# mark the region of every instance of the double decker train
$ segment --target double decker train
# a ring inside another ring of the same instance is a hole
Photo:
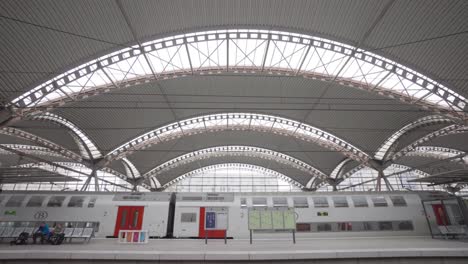
[[[439,234],[441,226],[457,226],[466,231],[467,206],[460,198],[444,192],[434,191],[374,192],[326,192],[262,193],[181,193],[159,192],[120,193],[98,192],[94,193],[84,192],[5,191],[0,194],[0,227],[34,227],[43,222],[53,225],[59,223],[67,227],[93,227],[95,237],[102,238],[116,237],[120,230],[147,230],[150,238],[215,238],[228,237],[236,239],[248,239],[252,228],[257,238],[278,238],[290,236],[288,231],[273,225],[269,227],[254,227],[250,215],[252,211],[270,212],[287,210],[294,213],[294,229],[297,237],[388,236],[419,236]]]

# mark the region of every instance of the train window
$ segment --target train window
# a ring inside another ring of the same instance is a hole
[[[252,199],[252,205],[255,207],[267,207],[267,199],[264,197],[255,197],[253,198]]]
[[[47,205],[47,207],[61,207],[63,202],[64,201],[66,197],[64,196],[52,196],[49,201]]]
[[[368,203],[366,197],[364,196],[351,196],[354,206],[355,207],[368,207]]]
[[[394,230],[393,229],[392,224],[393,223],[389,221],[385,221],[383,222],[379,222],[379,230],[384,231]]]
[[[276,207],[288,207],[287,198],[285,197],[273,197],[273,206]]]
[[[314,207],[316,208],[320,208],[329,207],[327,198],[325,197],[313,197]]]
[[[348,222],[339,222],[341,223],[337,223],[337,227],[338,231],[352,231],[352,223]]]
[[[32,196],[29,200],[26,205],[26,207],[41,207],[45,198],[45,196]]]
[[[293,199],[294,207],[297,208],[307,208],[309,207],[308,202],[306,197],[294,197]]]
[[[24,195],[18,195],[16,196],[11,196],[11,197],[7,202],[5,206],[6,207],[20,207],[23,201],[25,200],[26,196]]]
[[[197,214],[195,213],[181,213],[181,222],[190,223],[195,223],[196,221]]]
[[[89,202],[88,204],[88,208],[94,208],[95,206],[96,200],[97,202],[97,197],[92,197]]]
[[[246,198],[242,198],[240,199],[241,203],[241,208],[247,208],[247,203]]]
[[[371,199],[373,203],[374,207],[387,207],[388,205],[386,200],[385,197],[381,196],[375,196],[371,197]]]
[[[0,196],[0,206],[2,204],[5,198],[5,196]]]
[[[400,221],[396,223],[396,228],[397,226],[398,230],[414,230],[413,225],[411,221]]]
[[[80,208],[83,207],[85,197],[83,196],[72,196],[67,206],[70,207],[76,207]]]
[[[334,197],[332,198],[334,205],[334,207],[348,207],[348,203],[346,197]]]
[[[329,223],[318,223],[317,226],[317,230],[318,232],[327,231],[331,231],[332,227],[331,229],[331,224]]]
[[[308,223],[296,223],[296,228],[297,232],[310,232],[311,230],[311,225]]]
[[[393,206],[398,207],[403,207],[407,206],[407,204],[403,196],[390,196],[390,198],[393,204]]]

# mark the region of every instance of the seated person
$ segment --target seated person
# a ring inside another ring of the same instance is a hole
[[[48,238],[50,231],[49,233],[49,228],[47,224],[43,222],[44,223],[41,223],[38,229],[33,235],[33,243],[36,244],[36,241],[39,236],[40,238],[41,243],[44,243],[44,240]]]
[[[51,235],[54,235],[59,234],[64,232],[64,229],[61,224],[57,224],[54,228],[51,233]]]

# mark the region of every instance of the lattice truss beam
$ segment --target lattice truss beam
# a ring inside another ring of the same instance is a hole
[[[468,165],[468,159],[466,152],[454,149],[434,146],[418,146],[412,151],[407,153],[406,156],[410,156],[425,157],[444,160],[448,158],[450,162],[458,163],[459,164]],[[459,157],[460,158],[450,159],[455,157]]]
[[[416,148],[438,137],[450,135],[463,133],[467,133],[468,131],[468,126],[465,126],[457,124],[453,124],[428,134],[420,138],[409,145],[405,147],[396,153],[392,156],[391,160],[394,161],[407,154],[414,151]]]
[[[15,144],[1,144],[1,145],[11,149],[17,150],[25,153],[31,155],[42,156],[59,157],[64,158],[66,157],[61,154],[59,154],[55,152],[51,152],[49,148],[31,145]],[[3,149],[0,149],[0,155],[18,155],[15,153],[13,153]]]
[[[19,138],[33,143],[45,147],[51,151],[63,156],[76,162],[82,162],[82,157],[78,154],[48,140],[28,132],[16,128],[10,127],[0,129],[0,134],[6,135]]]
[[[299,188],[303,188],[303,185],[284,175],[276,171],[263,167],[255,165],[238,163],[226,163],[220,164],[212,165],[200,168],[189,172],[178,177],[162,186],[162,189],[165,189],[170,186],[177,183],[184,179],[197,175],[205,171],[220,169],[227,168],[247,168],[255,172],[275,177],[284,181]]]
[[[249,146],[219,146],[217,147],[207,148],[188,153],[177,157],[155,167],[142,176],[146,179],[151,179],[154,188],[162,188],[157,176],[183,164],[191,163],[196,161],[210,159],[215,157],[238,156],[242,156],[268,160],[274,160],[279,163],[281,163],[306,173],[312,178],[319,178],[321,181],[326,180],[327,176],[324,172],[300,160],[285,154],[267,149]]]
[[[333,81],[343,85],[365,90],[412,104],[416,104],[425,109],[466,120],[467,99],[454,91],[430,78],[398,63],[365,50],[334,41],[302,34],[286,32],[258,30],[240,30],[222,30],[194,33],[163,38],[126,48],[90,61],[55,77],[12,100],[11,104],[16,115],[24,115],[63,105],[67,102],[73,101],[137,84],[157,80],[196,75],[232,74],[251,75],[275,75],[298,76],[326,81]]]
[[[349,157],[359,162],[366,164],[371,160],[368,154],[349,143],[327,132],[307,124],[280,117],[260,114],[242,113],[224,113],[218,114],[206,115],[179,121],[153,130],[131,140],[108,153],[105,157],[108,163],[114,160],[123,158],[134,152],[147,148],[153,145],[189,135],[221,131],[237,130],[256,131],[283,135],[296,138],[302,140],[315,143],[329,149],[340,152]]]
[[[394,154],[394,149],[398,143],[399,140],[407,134],[419,128],[432,125],[441,124],[450,124],[454,123],[452,119],[443,116],[437,115],[433,115],[429,116],[426,116],[414,121],[407,125],[403,127],[391,135],[379,148],[373,157],[377,160],[385,161],[392,158]]]

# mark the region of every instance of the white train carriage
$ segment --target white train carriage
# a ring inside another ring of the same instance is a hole
[[[114,237],[118,235],[119,230],[148,230],[148,237],[206,238],[249,238],[251,229],[255,238],[289,238],[293,229],[298,237],[386,236],[451,235],[466,235],[467,231],[466,226],[468,215],[466,207],[461,199],[444,192],[357,192],[305,193],[168,193],[164,192],[144,193],[116,193],[62,192],[4,192],[0,194],[0,237],[8,237],[3,234],[19,227],[36,227],[41,222],[46,222],[51,226],[58,223],[75,228],[92,228],[95,237]],[[258,218],[253,217],[258,213]]]
[[[237,194],[229,193],[178,193],[174,220],[174,236],[179,237],[218,238],[226,236],[236,238],[249,238],[249,210],[265,210],[269,211],[294,209],[295,217],[295,226],[298,237],[318,237],[322,236],[331,237],[354,236],[394,236],[403,235],[407,236],[432,235],[438,226],[452,222],[457,225],[463,218],[456,201],[449,194],[441,192],[334,192],[330,193],[241,193]],[[290,230],[270,228],[258,228],[253,231],[256,238],[274,238],[289,237]],[[448,222],[443,223],[439,220],[441,212],[436,211],[441,205],[441,199],[452,202],[446,202]],[[429,201],[423,206],[423,201]]]
[[[2,192],[0,196],[0,205],[2,209],[0,220],[0,227],[36,227],[41,222],[45,222],[52,226],[59,223],[67,227],[80,228],[93,227],[95,237],[108,237],[117,236],[119,230],[148,230],[150,237],[166,237],[169,203],[172,193],[120,193],[114,194],[108,193],[70,192],[55,192],[29,191],[27,192]]]

